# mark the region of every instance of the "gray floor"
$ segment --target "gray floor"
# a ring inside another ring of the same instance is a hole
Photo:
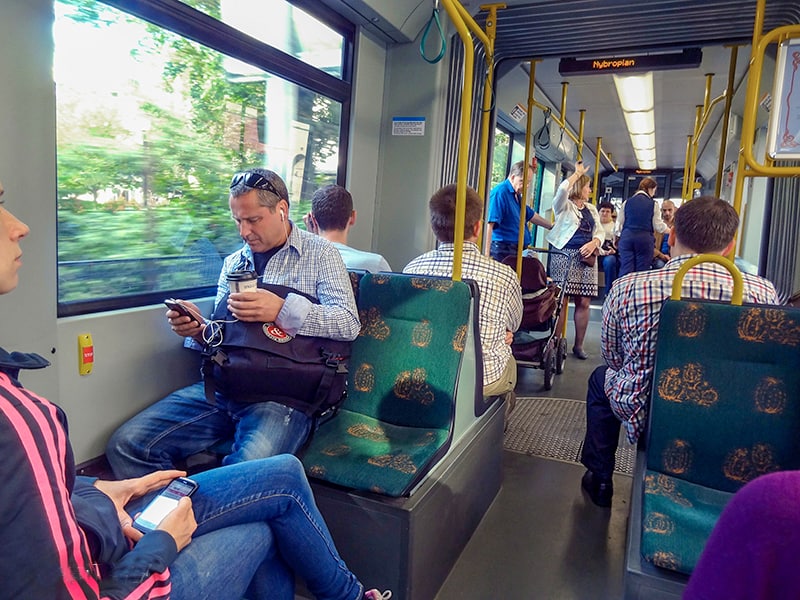
[[[581,465],[534,457],[507,451],[504,455],[504,481],[502,489],[436,597],[440,600],[540,599],[589,600],[617,599],[622,597],[626,522],[629,510],[631,478],[616,474],[614,504],[611,510],[595,507],[580,490],[580,479],[584,471]],[[600,325],[594,313],[584,346],[591,358],[583,362],[569,355],[562,375],[556,376],[551,391],[543,391],[541,370],[520,369],[517,395],[585,399],[587,379],[592,370],[601,362],[599,347]],[[573,337],[571,327],[567,338],[571,349]]]

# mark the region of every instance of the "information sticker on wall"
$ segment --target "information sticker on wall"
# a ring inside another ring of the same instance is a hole
[[[425,132],[425,117],[393,117],[392,124],[392,136],[424,136]]]
[[[521,104],[517,104],[511,109],[510,116],[516,121],[520,123],[527,113],[527,111]]]

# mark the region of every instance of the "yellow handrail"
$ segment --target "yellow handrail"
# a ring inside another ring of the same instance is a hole
[[[459,10],[460,4],[455,0],[441,0],[456,28],[464,46],[464,67],[461,100],[461,112],[458,153],[456,191],[456,202],[454,238],[453,281],[460,281],[462,277],[462,252],[457,251],[463,247],[465,218],[466,194],[466,180],[467,180],[470,120],[472,105],[472,82],[474,63],[474,51],[470,34]]]
[[[733,201],[733,206],[737,214],[741,214],[743,190],[745,177],[765,176],[782,177],[800,175],[800,167],[776,166],[769,164],[761,164],[756,161],[753,154],[756,114],[758,107],[757,97],[759,90],[764,57],[768,45],[792,37],[800,37],[800,25],[789,25],[779,27],[762,36],[765,11],[765,0],[757,0],[756,12],[751,49],[750,69],[746,91],[740,150],[736,173]],[[734,240],[738,238],[738,231]]]
[[[733,279],[733,291],[731,304],[737,305],[741,305],[743,300],[743,278],[741,273],[732,261],[722,256],[713,254],[700,254],[689,259],[683,263],[677,272],[673,280],[671,295],[671,300],[681,300],[681,295],[683,278],[690,269],[698,264],[705,262],[713,262],[724,266],[730,273]]]

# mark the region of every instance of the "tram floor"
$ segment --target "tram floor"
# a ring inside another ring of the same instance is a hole
[[[624,552],[631,485],[630,476],[614,475],[615,494],[612,509],[597,508],[580,489],[580,480],[585,468],[580,465],[504,451],[504,478],[502,488],[437,595],[435,600],[491,600],[505,598],[540,600],[615,600],[623,597]],[[551,390],[545,392],[542,382],[543,372],[537,369],[520,369],[517,390],[519,396],[553,397],[585,400],[587,381],[592,370],[601,363],[599,308],[594,306],[584,347],[591,357],[583,362],[569,353],[563,374],[556,376]],[[568,346],[571,350],[574,336],[570,323],[567,334]]]

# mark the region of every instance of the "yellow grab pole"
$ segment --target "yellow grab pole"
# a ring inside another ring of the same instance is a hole
[[[487,40],[484,44],[486,55],[487,70],[484,82],[482,109],[478,184],[478,194],[482,199],[486,199],[487,175],[487,165],[490,118],[493,89],[494,60],[493,55],[493,49],[496,36],[496,29],[497,9],[507,7],[502,3],[497,4],[481,5],[481,10],[488,10],[489,14],[486,20],[486,34]]]
[[[523,250],[524,236],[526,221],[527,192],[529,183],[528,168],[523,168],[523,180],[522,197],[520,203],[520,210],[516,265],[517,279],[521,279],[522,262],[521,258]],[[535,76],[536,60],[531,60],[530,62],[527,110],[526,130],[525,139],[526,140],[525,149],[524,160],[526,167],[531,164],[531,134],[534,99],[534,88]]]
[[[456,28],[464,46],[464,67],[461,100],[461,112],[458,153],[456,201],[454,240],[453,280],[460,281],[462,277],[462,251],[464,236],[466,196],[466,185],[468,165],[468,147],[470,123],[470,117],[472,106],[472,80],[474,65],[474,51],[470,34],[459,12],[457,0],[441,0]]]
[[[598,137],[596,145],[596,156],[594,174],[593,189],[595,204],[600,204],[597,201],[598,197],[599,171],[601,163],[602,143],[602,137]]]
[[[719,198],[721,191],[721,187],[728,136],[729,123],[736,67],[738,56],[738,46],[733,45],[731,48],[727,86],[725,94],[725,102],[722,125],[720,146],[717,173],[715,184],[715,196]]]
[[[687,139],[687,143],[685,157],[684,174],[681,199],[686,200],[688,197],[689,179],[689,175],[691,152],[692,142],[693,136],[688,134]]]

